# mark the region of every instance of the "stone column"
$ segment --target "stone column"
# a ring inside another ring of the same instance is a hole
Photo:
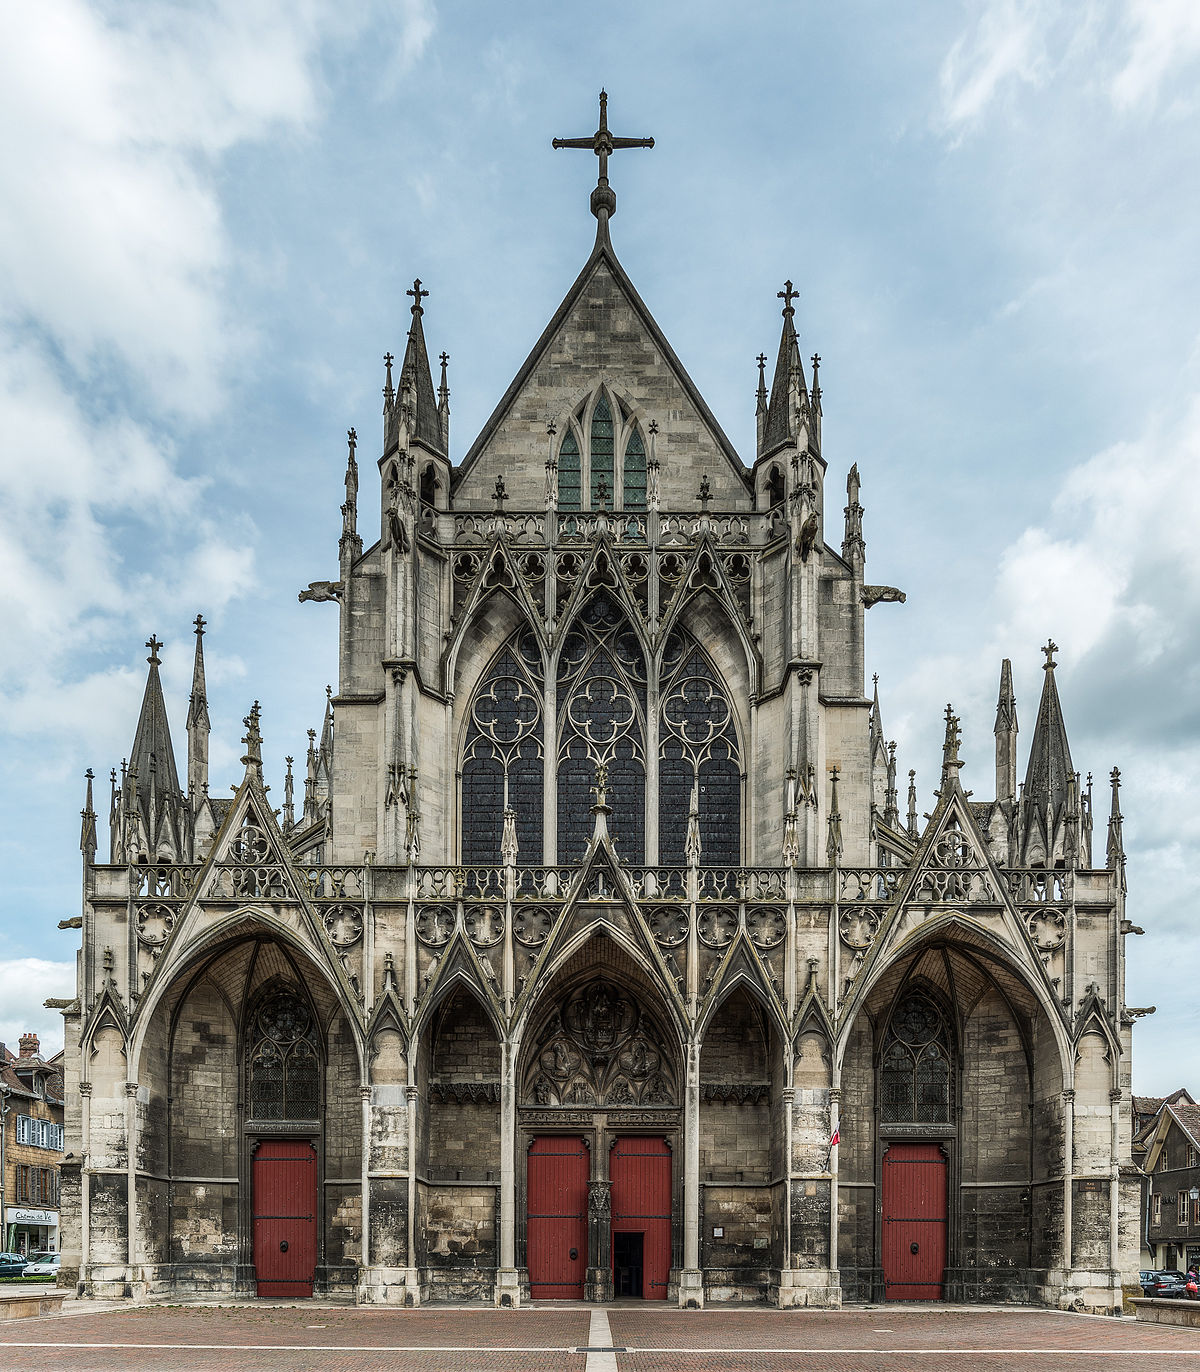
[[[517,1044],[507,1040],[501,1043],[500,1146],[501,1150],[499,1203],[499,1265],[494,1296],[496,1305],[511,1308],[520,1305],[520,1279],[515,1260],[516,1194],[516,1102],[515,1067],[518,1051]]]
[[[682,1308],[702,1308],[704,1303],[703,1275],[699,1260],[700,1192],[699,1168],[700,1042],[693,1034],[687,1045],[684,1109],[683,1115],[684,1151],[684,1184],[683,1265],[679,1279],[679,1303]]]
[[[1111,1134],[1110,1139],[1110,1195],[1109,1232],[1110,1266],[1112,1273],[1114,1304],[1119,1308],[1122,1303],[1122,1286],[1120,1268],[1120,1231],[1119,1220],[1120,1186],[1120,1106],[1122,1094],[1120,1088],[1112,1088],[1110,1093]]]
[[[609,1259],[612,1250],[611,1227],[611,1182],[607,1178],[589,1181],[588,1210],[588,1267],[584,1293],[584,1300],[597,1302],[610,1301],[614,1298],[613,1273]]]
[[[1063,1266],[1068,1274],[1073,1266],[1073,1169],[1074,1147],[1074,1089],[1066,1089],[1062,1094],[1064,1106],[1063,1113],[1064,1144],[1063,1161]]]
[[[135,1282],[134,1268],[137,1258],[136,1244],[137,1214],[136,1178],[137,1172],[137,1100],[138,1082],[126,1080],[125,1084],[126,1104],[127,1190],[127,1262],[129,1270],[128,1282]]]
[[[406,1088],[406,1098],[408,1133],[408,1161],[406,1258],[407,1262],[405,1283],[406,1289],[405,1305],[419,1305],[421,1298],[419,1273],[416,1256],[416,1213],[417,1193],[416,1189],[417,1163],[417,1115],[418,1087],[409,1084]],[[416,1055],[417,1044],[414,1037],[411,1047],[410,1065]]]
[[[78,1088],[81,1099],[81,1157],[80,1180],[80,1259],[79,1282],[84,1283],[89,1280],[87,1270],[90,1263],[90,1194],[91,1190],[90,1151],[91,1104],[92,1084],[88,1081],[81,1081]]]
[[[360,1086],[362,1128],[361,1161],[361,1268],[365,1271],[370,1265],[370,1156],[372,1087],[368,1085]]]

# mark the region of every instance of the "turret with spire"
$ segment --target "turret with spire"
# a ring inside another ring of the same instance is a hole
[[[1016,797],[1017,752],[1018,723],[1010,659],[1005,658],[1002,664],[994,730],[995,746],[996,800],[1002,804],[1012,804]]]
[[[81,828],[80,849],[84,856],[85,866],[91,866],[94,862],[98,845],[97,840],[96,814],[94,809],[93,792],[94,772],[89,767],[86,772],[86,787],[85,804],[81,814]]]
[[[1072,782],[1075,777],[1055,675],[1057,645],[1050,641],[1043,650],[1045,655],[1043,688],[1033,735],[1025,780],[1018,807],[1018,861],[1021,866],[1052,867],[1065,862],[1069,813],[1078,800],[1077,786],[1073,791]]]
[[[209,741],[211,726],[207,701],[203,644],[205,621],[198,613],[195,620],[195,641],[193,675],[187,720],[188,756],[188,794],[193,814],[200,808],[207,793],[209,778]]]

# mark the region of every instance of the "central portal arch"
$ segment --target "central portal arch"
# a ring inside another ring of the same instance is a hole
[[[590,939],[550,981],[531,1015],[518,1077],[518,1136],[526,1157],[519,1211],[525,1218],[519,1230],[533,1298],[608,1300],[615,1294],[665,1300],[679,1245],[680,1181],[674,1160],[680,1153],[681,1048],[660,995],[636,963],[606,938]]]

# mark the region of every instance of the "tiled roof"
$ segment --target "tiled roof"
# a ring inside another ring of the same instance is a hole
[[[1167,1108],[1193,1144],[1200,1147],[1200,1106],[1193,1104],[1168,1104]]]

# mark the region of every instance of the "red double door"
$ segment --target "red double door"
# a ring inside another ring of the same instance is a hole
[[[254,1152],[252,1172],[253,1252],[259,1297],[303,1297],[312,1295],[317,1253],[317,1155],[312,1142],[296,1140],[264,1140]]]
[[[941,1300],[947,1256],[947,1159],[938,1143],[891,1143],[883,1156],[882,1218],[885,1295],[888,1300]]]
[[[527,1213],[527,1255],[532,1297],[543,1299],[582,1299],[587,1268],[589,1152],[581,1137],[543,1136],[535,1139],[528,1156]],[[671,1260],[671,1153],[663,1138],[621,1137],[610,1151],[612,1261],[616,1274],[626,1282],[625,1294],[665,1300]]]

